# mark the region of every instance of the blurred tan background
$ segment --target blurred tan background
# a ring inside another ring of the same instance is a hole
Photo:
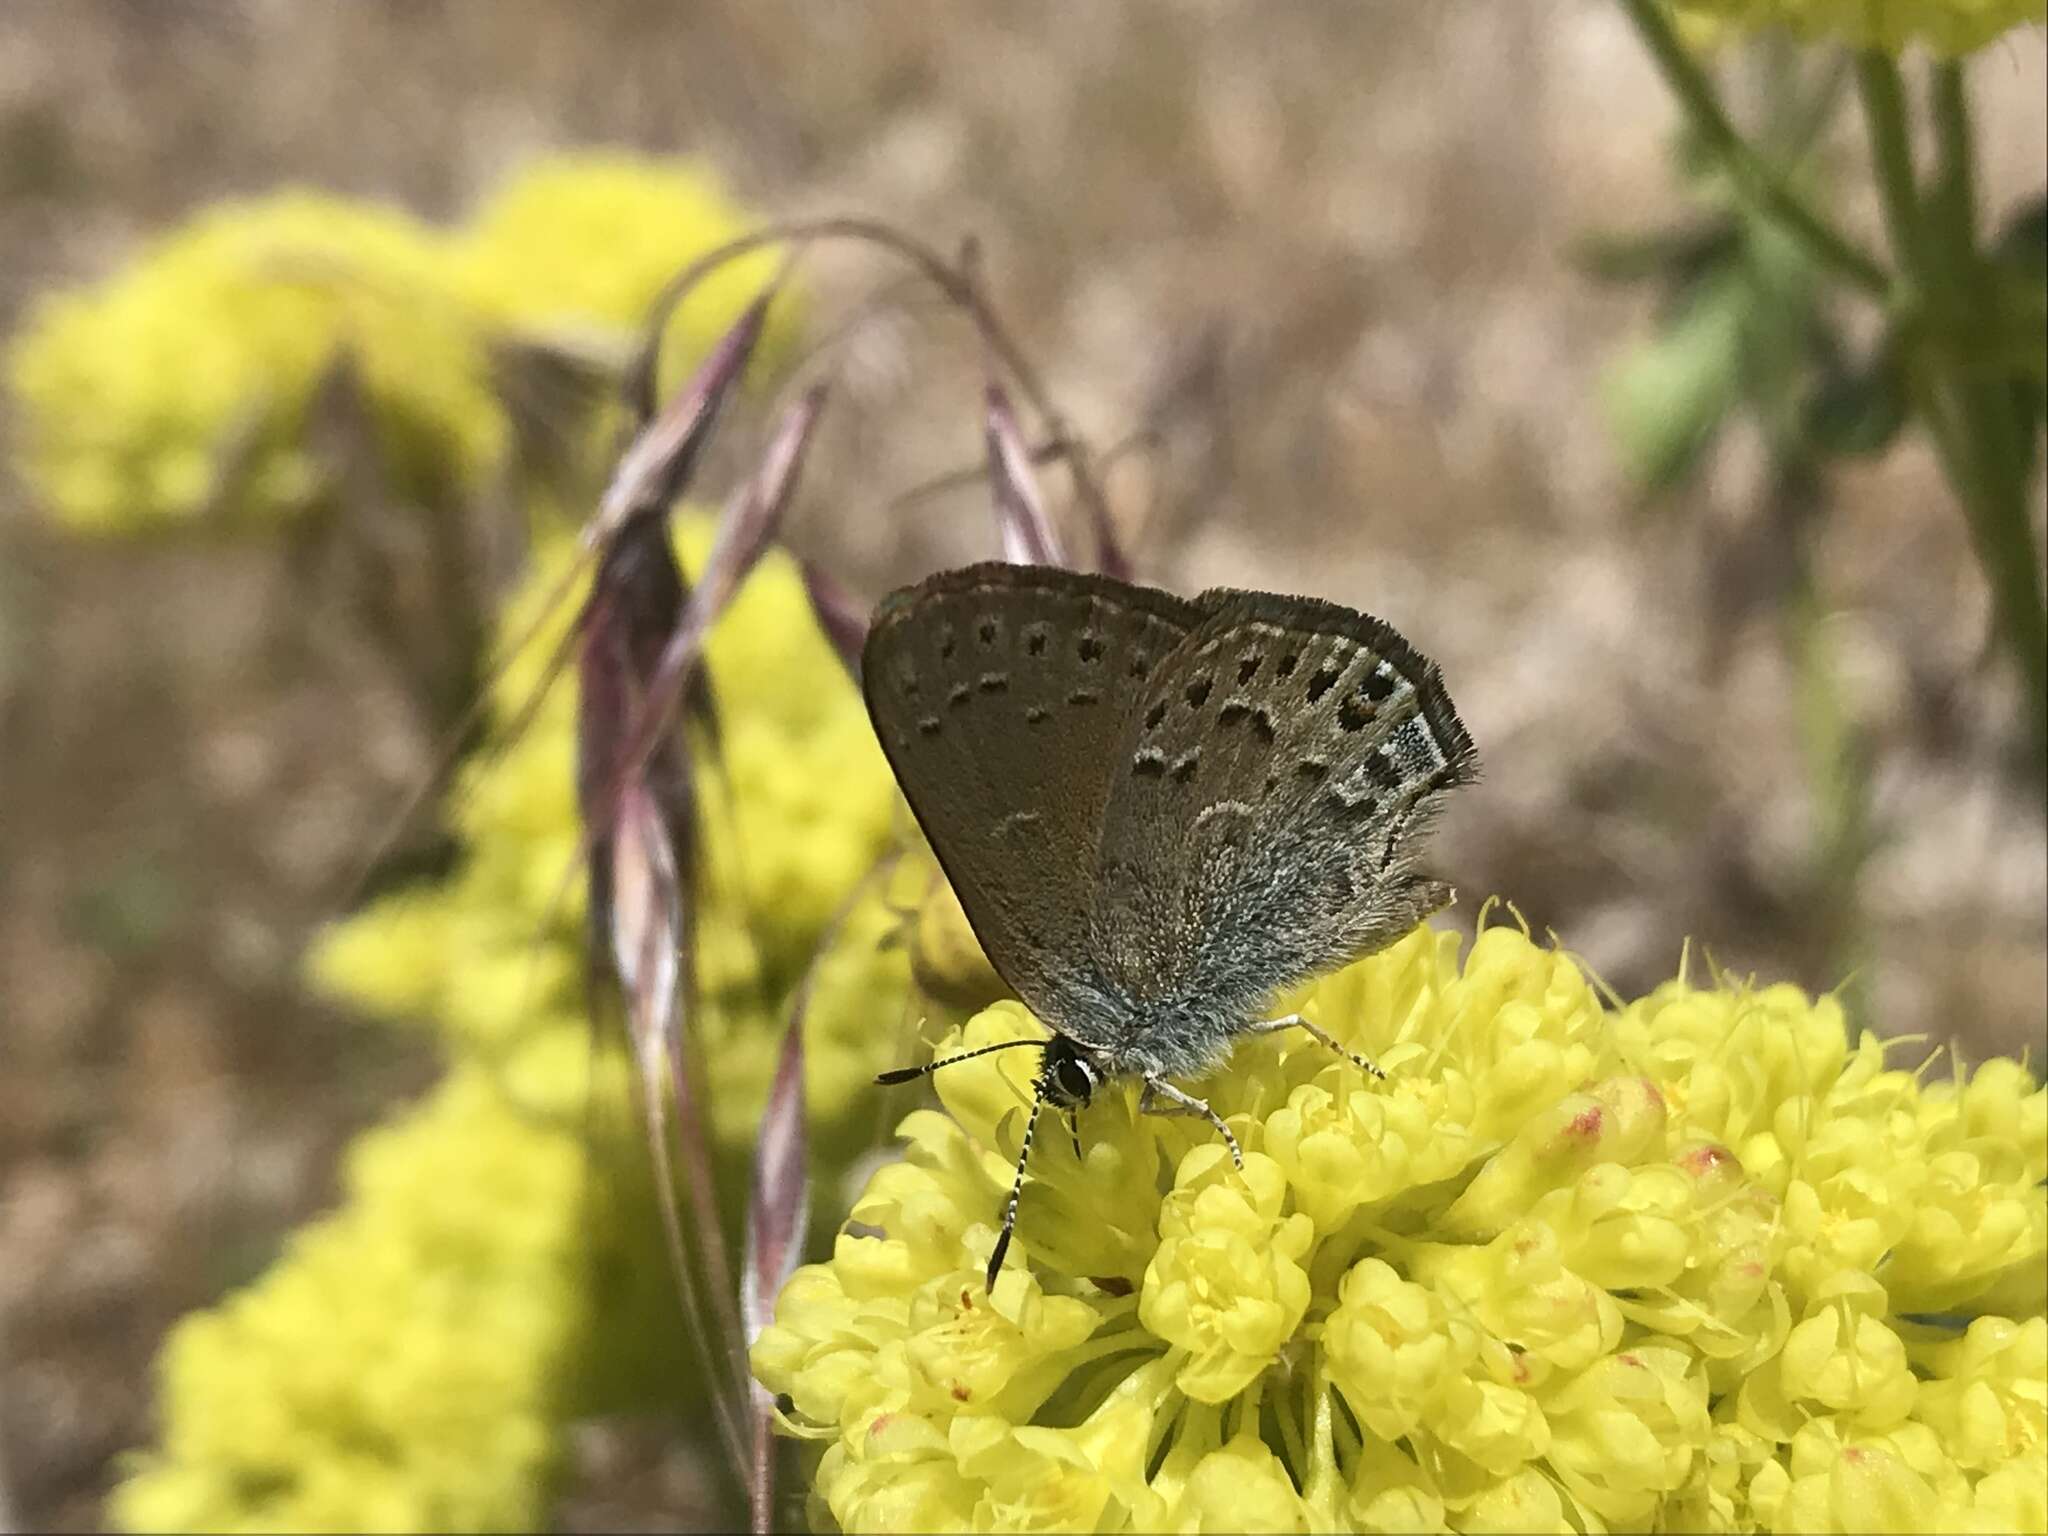
[[[1825,988],[1842,981],[1843,916],[1813,869],[1817,824],[1761,515],[1763,448],[1734,432],[1695,484],[1654,509],[1623,478],[1597,402],[1602,371],[1650,319],[1644,295],[1589,282],[1569,253],[1589,232],[1647,227],[1681,207],[1668,153],[1673,110],[1619,11],[1596,0],[1235,6],[708,0],[685,6],[11,0],[0,8],[0,330],[11,332],[38,291],[106,274],[146,237],[210,200],[299,181],[453,218],[485,185],[543,149],[591,143],[706,156],[761,213],[873,212],[945,246],[978,235],[991,289],[1070,417],[1100,445],[1149,425],[1155,449],[1118,460],[1109,489],[1151,578],[1187,591],[1218,581],[1315,592],[1381,613],[1441,660],[1488,767],[1447,820],[1436,861],[1464,892],[1459,918],[1498,892],[1630,995],[1673,973],[1685,938],[1728,969]],[[322,615],[286,602],[275,550],[86,544],[42,527],[17,481],[0,485],[0,1526],[94,1526],[111,1456],[150,1433],[146,1363],[169,1320],[261,1270],[289,1226],[329,1198],[336,1148],[432,1073],[423,1048],[311,1005],[294,986],[296,951],[341,870],[379,833],[432,750],[387,666]],[[1838,476],[1819,576],[1842,662],[1843,711],[1868,736],[1878,848],[1859,876],[1854,948],[1871,1023],[1984,1052],[2044,1048],[2048,854],[2015,679],[1988,643],[1989,601],[1932,458],[1914,440]],[[892,512],[893,495],[980,452],[960,337],[908,322],[863,333],[792,537],[868,597],[925,569],[991,552],[986,506],[973,489]],[[1972,64],[1990,206],[2038,194],[2048,168],[2039,34],[1987,49]],[[842,251],[810,268],[822,317],[868,292],[880,269]],[[1877,246],[1875,206],[1856,144],[1843,138],[1838,207]],[[632,1519],[631,1475],[607,1448],[607,1502],[566,1505],[568,1524]]]

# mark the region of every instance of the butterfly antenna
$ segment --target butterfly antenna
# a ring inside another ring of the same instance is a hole
[[[927,1075],[943,1067],[1005,1049],[1028,1046],[1044,1049],[1048,1042],[1036,1039],[1020,1039],[1002,1042],[947,1056],[920,1066],[894,1069],[877,1074],[875,1082],[881,1085],[896,1085]]]
[[[1043,1083],[1035,1091],[1030,1113],[1024,1131],[1012,1187],[1007,1200],[1002,1226],[988,1265],[986,1280],[987,1290],[992,1293],[1014,1231],[1029,1152],[1039,1113],[1044,1101]]]

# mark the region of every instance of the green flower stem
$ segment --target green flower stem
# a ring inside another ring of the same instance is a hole
[[[1291,1465],[1298,1467],[1307,1467],[1311,1465],[1301,1427],[1297,1421],[1294,1394],[1279,1393],[1274,1403],[1275,1419]],[[1316,1491],[1311,1485],[1303,1491],[1312,1494]]]
[[[1903,85],[1892,57],[1868,49],[1858,56],[1857,73],[1890,239],[1904,276],[1898,305],[1916,322],[1921,344],[1911,350],[1908,367],[1913,398],[1968,521],[1974,548],[1992,589],[1997,623],[2017,661],[2033,731],[2037,772],[2048,777],[2048,612],[2044,612],[2037,554],[2028,515],[2028,483],[2013,413],[2000,380],[1976,365],[1998,333],[1996,286],[1988,281],[1975,233],[1974,160],[1961,66],[1952,60],[1937,67],[1933,98],[1941,160],[1941,180],[1923,203],[1914,173]]]
[[[1935,64],[1932,93],[1942,172],[1931,207],[1937,225],[1967,234],[1973,230],[1976,193],[1975,162],[1963,69],[1960,59],[1946,58]]]
[[[1822,262],[1874,297],[1883,298],[1891,292],[1891,279],[1881,266],[1825,222],[1741,137],[1722,108],[1714,86],[1677,35],[1662,0],[1620,0],[1651,55],[1703,143],[1716,156],[1746,201],[1801,241]]]

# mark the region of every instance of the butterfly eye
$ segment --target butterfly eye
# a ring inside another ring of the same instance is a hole
[[[1076,1057],[1067,1056],[1059,1060],[1055,1067],[1056,1084],[1062,1095],[1078,1104],[1087,1104],[1096,1085],[1095,1074],[1086,1062]]]

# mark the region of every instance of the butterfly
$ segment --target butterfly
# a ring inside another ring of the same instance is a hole
[[[1014,1179],[987,1275],[992,1288],[1013,1233],[1032,1133],[1046,1103],[1073,1117],[1106,1084],[1138,1079],[1142,1110],[1207,1117],[1243,1166],[1234,1134],[1208,1104],[1173,1083],[1220,1067],[1239,1037],[1301,1027],[1378,1077],[1384,1074],[1302,1016],[1263,1017],[1274,994],[1382,948],[1450,900],[1451,887],[1420,872],[1415,859],[1445,793],[1475,779],[1478,755],[1434,665],[1380,619],[1309,597],[1215,588],[1191,600],[1102,576],[1031,565],[988,563],[940,573],[883,600],[864,640],[861,681],[870,718],[904,795],[994,968],[1052,1034],[1048,1041],[1009,1041],[880,1075],[879,1082],[902,1082],[986,1052],[1030,1044],[1044,1051]]]

